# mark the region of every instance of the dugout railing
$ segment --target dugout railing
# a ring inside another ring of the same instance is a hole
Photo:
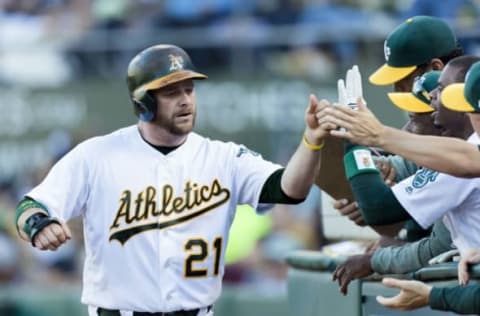
[[[338,263],[342,262],[345,258],[329,256],[317,251],[296,251],[288,254],[287,261],[289,265],[288,282],[288,304],[291,315],[314,316],[399,316],[403,315],[422,316],[435,316],[458,315],[454,313],[434,310],[427,307],[411,311],[398,311],[386,308],[375,301],[376,295],[389,296],[396,295],[399,291],[385,286],[380,282],[383,276],[377,274],[365,279],[352,281],[348,289],[348,295],[344,296],[339,292],[338,284],[332,281],[332,272]],[[444,286],[454,286],[458,285],[456,261],[427,266],[415,272],[399,275],[387,275],[399,278],[420,280],[431,285]],[[480,265],[474,265],[471,271],[471,282],[478,282],[480,278]]]

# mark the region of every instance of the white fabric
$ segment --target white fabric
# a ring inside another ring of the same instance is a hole
[[[81,143],[56,164],[42,183],[26,195],[45,205],[54,216],[66,220],[83,214],[86,255],[84,269],[82,302],[89,305],[129,311],[163,312],[201,308],[213,304],[220,294],[225,252],[229,231],[237,204],[249,204],[256,209],[262,186],[269,175],[282,166],[265,161],[260,156],[237,144],[213,141],[191,132],[185,143],[171,153],[164,155],[147,144],[141,137],[136,126],[131,126],[102,137],[96,137]],[[193,239],[205,243],[208,253],[203,260],[194,260],[191,266],[196,271],[207,271],[207,276],[185,277],[186,258],[202,252],[201,245],[186,243]],[[153,226],[149,229],[122,241],[117,233],[136,227],[142,227],[149,224]],[[221,251],[218,275],[213,274],[215,258],[220,247]],[[202,210],[206,212],[179,223],[171,222]],[[159,230],[155,225],[168,225],[169,226]],[[215,248],[215,241],[222,243]]]
[[[456,177],[427,169],[420,169],[416,174],[404,180],[396,185],[392,188],[393,192],[398,200],[405,209],[423,228],[429,227],[437,219],[443,217],[443,221],[451,233],[453,242],[462,253],[466,250],[473,247],[480,248],[480,178],[469,179]],[[476,133],[468,138],[468,142],[475,144],[480,144],[480,139]]]

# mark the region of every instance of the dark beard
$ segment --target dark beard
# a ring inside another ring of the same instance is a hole
[[[174,135],[181,136],[185,135],[191,132],[192,131],[194,126],[195,126],[196,116],[196,111],[193,115],[193,117],[191,126],[187,127],[188,126],[182,125],[181,127],[174,124],[174,120],[172,119],[168,120],[168,121],[161,118],[159,123],[170,133]]]

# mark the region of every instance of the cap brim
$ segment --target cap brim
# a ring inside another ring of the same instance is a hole
[[[415,113],[424,113],[433,112],[435,109],[420,100],[411,93],[388,93],[388,96],[390,99],[396,106],[405,111]]]
[[[371,75],[370,74],[369,80],[372,84],[379,85],[387,85],[392,84],[399,81],[407,76],[411,73],[417,68],[416,66],[402,67],[392,67],[387,64],[384,64]]]
[[[464,89],[465,83],[457,83],[446,86],[441,93],[441,99],[442,103],[445,107],[454,111],[463,112],[472,112],[476,110],[471,106],[464,96]]]
[[[197,72],[186,70],[178,71],[169,74],[165,76],[148,83],[142,88],[145,90],[153,90],[161,88],[174,83],[189,79],[204,79],[209,78],[205,75]]]

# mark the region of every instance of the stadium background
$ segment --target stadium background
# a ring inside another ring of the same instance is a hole
[[[297,145],[303,129],[303,113],[309,93],[336,100],[336,82],[352,64],[358,64],[364,77],[364,92],[370,108],[387,124],[400,128],[406,120],[405,114],[391,105],[386,96],[390,88],[372,87],[365,78],[383,62],[383,40],[390,30],[406,17],[420,14],[440,16],[452,23],[467,53],[480,55],[479,13],[480,1],[376,0],[347,1],[289,0],[0,0],[0,315],[82,315],[86,311],[79,303],[82,261],[81,222],[74,222],[76,239],[57,253],[40,253],[19,242],[12,225],[15,203],[21,195],[40,180],[53,162],[79,141],[135,122],[125,83],[125,69],[130,58],[141,49],[156,43],[172,43],[187,49],[199,70],[210,75],[208,80],[197,84],[198,119],[197,131],[215,138],[243,143],[274,161],[285,163]],[[283,261],[285,254],[294,249],[318,249],[342,236],[350,238],[347,226],[334,227],[338,234],[331,237],[325,224],[319,192],[313,189],[310,198],[298,207],[279,207],[269,216],[257,218],[248,209],[242,210],[232,235],[232,246],[229,250],[224,293],[217,305],[217,315],[288,315],[285,283],[287,267]],[[254,228],[243,224],[254,222]]]

